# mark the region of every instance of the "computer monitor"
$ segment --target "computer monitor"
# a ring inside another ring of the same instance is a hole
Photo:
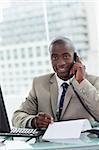
[[[1,87],[0,88],[0,130],[1,134],[3,132],[10,132],[10,126],[7,114],[5,105],[2,92]]]

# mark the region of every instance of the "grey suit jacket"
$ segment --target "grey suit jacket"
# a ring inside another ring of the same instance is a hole
[[[47,75],[42,76],[35,78],[34,77],[32,88],[29,93],[28,97],[26,98],[25,102],[23,102],[19,109],[15,111],[12,120],[12,124],[17,127],[26,127],[27,123],[39,112],[45,112],[49,114],[53,117],[55,121],[57,121],[56,114],[57,105],[58,95],[58,87],[56,79],[55,74],[49,74]],[[83,80],[80,84],[74,79],[71,80],[72,83],[76,91],[79,95],[81,98],[83,102],[88,108],[89,110],[96,119],[97,120],[99,120],[99,77],[94,76],[86,74],[86,79]],[[65,95],[65,97],[64,104],[60,119],[63,120],[77,119],[86,118],[90,120],[93,120],[93,118],[86,110],[83,106],[73,90],[73,89],[70,84]]]

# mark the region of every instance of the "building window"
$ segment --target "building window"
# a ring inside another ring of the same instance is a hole
[[[47,56],[49,55],[48,46],[45,45],[44,48],[44,55]]]
[[[8,60],[11,59],[11,55],[10,50],[6,50],[6,57]]]
[[[49,61],[47,61],[49,60],[45,61],[45,65],[49,65]]]
[[[4,57],[0,51],[0,60],[4,60]]]
[[[30,62],[30,66],[33,66],[35,64],[32,62]]]
[[[43,65],[42,64],[42,61],[38,61],[37,64],[39,66]]]
[[[36,47],[36,56],[39,57],[41,56],[41,52],[40,47]]]
[[[24,58],[25,58],[25,53],[26,55],[25,50],[24,48],[23,48],[21,48],[21,57]]]
[[[8,68],[11,68],[12,66],[12,64],[8,64]]]
[[[31,46],[30,48],[29,46],[28,51],[29,58],[33,57],[33,50]]]
[[[13,50],[13,55],[16,60],[18,57],[18,50],[16,49]]]

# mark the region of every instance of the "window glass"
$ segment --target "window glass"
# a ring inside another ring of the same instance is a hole
[[[97,15],[96,10],[99,10],[98,6],[96,2],[91,2],[77,0],[73,1],[63,0],[43,0],[39,1],[29,0],[7,0],[6,3],[0,2],[0,80],[4,95],[5,99],[10,103],[9,107],[14,109],[7,109],[11,111],[10,114],[14,110],[21,100],[24,100],[25,93],[29,92],[31,88],[33,77],[53,72],[50,60],[49,43],[57,36],[65,36],[69,38],[74,42],[75,48],[83,63],[85,63],[87,69],[90,73],[99,74],[99,69],[95,69],[99,66],[98,50],[99,46],[98,43],[99,29],[97,29],[97,18],[99,22]]]

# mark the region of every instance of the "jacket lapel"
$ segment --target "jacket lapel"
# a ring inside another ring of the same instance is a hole
[[[66,93],[64,100],[63,109],[61,115],[61,119],[62,117],[64,114],[64,113],[66,110],[69,104],[73,94],[71,85],[70,85],[67,90]]]
[[[56,120],[56,111],[57,107],[58,93],[58,87],[56,79],[55,74],[51,77],[50,82],[50,86],[51,100],[51,106],[54,117]]]

